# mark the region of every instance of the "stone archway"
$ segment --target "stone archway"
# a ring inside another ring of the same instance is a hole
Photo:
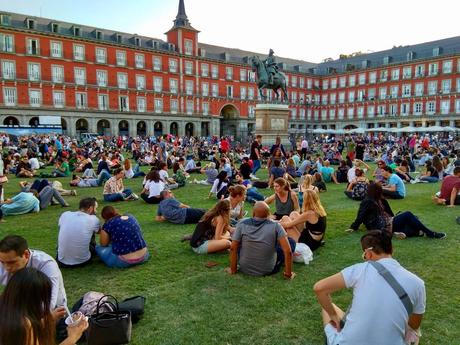
[[[238,123],[239,113],[236,107],[231,104],[227,104],[221,109],[220,114],[221,118],[220,123],[220,136],[232,136],[235,138],[240,137],[238,130]]]
[[[40,123],[39,122],[39,118],[37,117],[32,117],[29,121],[29,126],[34,127],[38,127]]]
[[[61,117],[61,125],[62,133],[65,135],[67,135],[67,121],[65,119]]]
[[[99,135],[108,136],[111,134],[110,126],[110,122],[108,120],[104,119],[97,121],[97,132]]]
[[[347,125],[342,129],[346,130],[349,130],[359,128],[355,125],[351,124]]]
[[[79,135],[83,133],[87,133],[89,128],[88,121],[85,119],[78,119],[76,122],[76,127],[75,125],[77,135]]]
[[[145,122],[146,121],[139,121],[137,124],[137,136],[139,136],[143,137],[147,135],[147,126]]]
[[[193,123],[190,123],[190,122],[185,125],[185,135],[188,137],[192,137],[194,134],[194,127]]]
[[[163,124],[159,121],[158,121],[154,123],[154,136],[157,137],[162,136],[163,134]]]
[[[170,134],[176,136],[178,135],[178,126],[177,122],[172,122],[170,125]]]
[[[202,122],[201,125],[201,136],[205,137],[209,137],[210,135],[210,131],[209,127],[210,123],[208,122]]]
[[[12,116],[9,116],[5,118],[3,122],[3,125],[8,126],[20,126],[19,121],[16,117]]]
[[[118,127],[119,131],[119,135],[125,136],[129,136],[129,125],[128,121],[124,120],[121,120],[119,123]]]

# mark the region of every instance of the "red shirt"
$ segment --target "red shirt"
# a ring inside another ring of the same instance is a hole
[[[441,193],[440,198],[447,200],[446,204],[450,204],[450,196],[453,189],[453,188],[457,188],[460,192],[460,177],[459,177],[451,175],[445,177],[444,176],[441,188]]]
[[[224,139],[225,140],[221,140],[220,147],[221,145],[221,150],[224,154],[225,153],[229,151],[229,143],[228,141]]]

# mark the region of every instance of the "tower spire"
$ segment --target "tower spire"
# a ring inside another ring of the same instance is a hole
[[[179,0],[178,12],[175,20],[174,21],[174,26],[177,27],[186,27],[190,26],[190,23],[188,19],[185,11],[185,7],[184,0]]]

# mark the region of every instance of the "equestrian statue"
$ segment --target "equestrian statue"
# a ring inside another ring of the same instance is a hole
[[[260,95],[262,99],[266,99],[262,92],[263,89],[272,89],[275,93],[277,101],[279,97],[278,89],[282,88],[281,89],[283,93],[283,100],[288,101],[286,79],[283,73],[279,72],[274,55],[274,51],[270,49],[267,59],[263,60],[256,56],[251,57],[252,69],[257,75],[257,83]]]

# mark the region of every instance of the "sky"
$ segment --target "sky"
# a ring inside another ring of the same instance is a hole
[[[460,11],[460,1],[452,0],[321,0],[228,0],[185,0],[186,13],[192,25],[199,31],[199,42],[225,47],[242,49],[266,55],[271,47],[277,56],[297,59],[317,63],[326,58],[337,59],[340,54],[349,54],[360,51],[364,53],[389,49],[395,46],[416,44],[460,35],[457,16]],[[26,14],[118,31],[142,35],[165,40],[165,32],[172,26],[172,22],[176,15],[179,0],[0,0],[0,10]]]

